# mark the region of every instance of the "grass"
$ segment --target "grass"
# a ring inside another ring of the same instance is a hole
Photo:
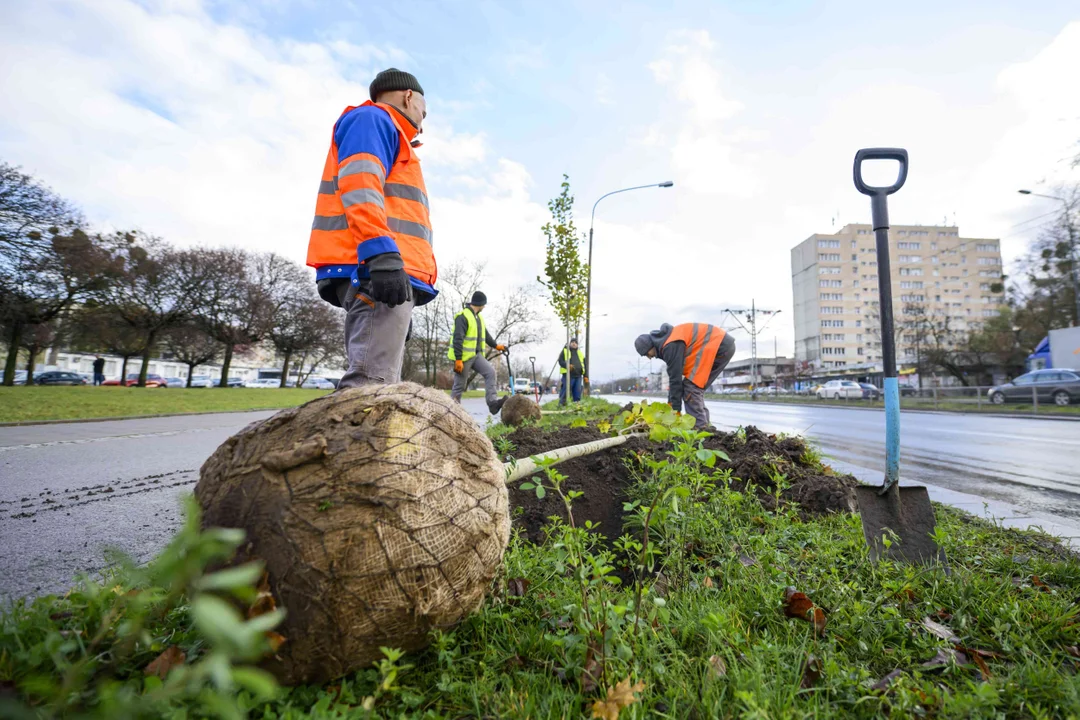
[[[190,413],[277,409],[295,406],[325,394],[327,391],[290,388],[284,389],[213,388],[179,389],[76,386],[72,387],[17,386],[0,388],[0,422],[22,422],[29,423],[54,420],[75,420],[95,418],[117,418],[145,415],[166,415]]]
[[[146,715],[193,716],[226,702],[256,718],[561,718],[566,717],[671,718],[1076,717],[1080,711],[1080,604],[1080,562],[1045,535],[1002,528],[939,505],[937,539],[949,557],[949,569],[870,562],[857,515],[804,519],[793,506],[767,512],[753,493],[728,489],[729,476],[709,474],[693,435],[686,435],[666,461],[633,464],[636,479],[627,499],[629,533],[611,549],[587,529],[551,524],[547,543],[534,545],[514,536],[484,608],[455,629],[434,633],[429,649],[402,658],[391,652],[381,664],[321,687],[280,688],[271,700],[261,699],[259,686],[226,692],[212,683],[154,698]],[[114,716],[161,688],[142,671],[157,654],[175,643],[197,668],[217,652],[217,673],[243,660],[222,658],[213,633],[183,600],[145,627],[141,639],[117,655],[125,623],[102,603],[135,603],[124,570],[97,587],[19,605],[0,619],[0,716],[5,689],[47,714]],[[785,601],[790,587],[823,612],[824,630],[791,612],[800,598]],[[602,406],[592,400],[570,416],[544,416],[542,427],[599,415]],[[649,572],[616,578],[613,569],[629,554]],[[543,486],[563,496],[558,468],[549,468]],[[88,655],[104,665],[78,675],[69,669]],[[190,570],[196,588],[217,587]],[[190,557],[192,552],[174,547],[164,557]],[[621,682],[640,691],[608,694]],[[48,695],[63,678],[65,692]],[[649,553],[641,552],[647,524]],[[101,630],[106,619],[117,629]]]

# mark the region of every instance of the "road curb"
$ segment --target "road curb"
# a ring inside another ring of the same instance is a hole
[[[42,425],[53,425],[79,423],[92,423],[114,421],[124,421],[138,419],[149,419],[171,417],[185,417],[203,415],[232,414],[287,410],[294,406],[286,407],[252,408],[240,410],[199,411],[189,412],[155,414],[71,419],[7,422],[0,423],[0,428],[7,427],[20,427]]]
[[[901,407],[901,413],[912,413],[946,415],[960,415],[972,417],[990,417],[1020,419],[1045,420],[1080,422],[1080,415],[1048,414],[997,413],[977,411],[918,409]],[[706,397],[706,401],[751,404],[757,406],[782,406],[871,411],[881,411],[885,408],[859,406],[829,405],[824,405],[812,403],[759,401],[713,398]],[[625,397],[667,397],[661,394],[638,393],[625,395]],[[623,396],[618,394],[608,394],[612,397],[618,397]]]

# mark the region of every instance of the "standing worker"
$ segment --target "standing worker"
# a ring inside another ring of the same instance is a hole
[[[486,402],[490,413],[494,415],[498,414],[507,399],[497,397],[496,376],[495,369],[483,354],[484,343],[500,352],[505,352],[505,346],[496,343],[487,331],[481,314],[486,304],[486,295],[482,292],[476,291],[467,305],[455,316],[453,334],[448,351],[448,357],[454,364],[454,375],[451,397],[454,401],[460,403],[471,370],[475,369],[484,378]]]
[[[704,393],[730,361],[735,351],[735,340],[722,328],[703,323],[686,323],[675,326],[665,323],[657,330],[637,337],[634,344],[639,355],[651,358],[660,357],[666,363],[669,377],[669,403],[674,410],[681,412],[684,400],[687,412],[696,419],[695,430],[703,430],[711,427],[708,410],[704,401]]]
[[[424,92],[414,75],[392,68],[378,74],[369,87],[370,100],[357,107],[347,107],[334,125],[332,140],[321,180],[306,262],[315,268],[319,294],[326,301],[345,310],[345,339],[348,368],[338,388],[399,382],[412,309],[435,298],[436,269],[427,195],[418,157],[414,151],[427,112]]]
[[[567,405],[568,389],[573,402],[580,402],[582,394],[582,383],[588,383],[585,353],[579,350],[577,338],[575,337],[570,340],[569,344],[562,349],[558,360],[561,376],[560,396],[559,405]]]

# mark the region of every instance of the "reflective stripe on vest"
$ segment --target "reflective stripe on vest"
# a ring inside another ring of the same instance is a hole
[[[567,374],[570,363],[571,352],[569,348],[564,347],[563,352],[563,356],[566,367],[560,367],[560,374]],[[582,371],[584,371],[585,355],[583,350],[579,347],[577,350],[579,360],[582,364]]]
[[[726,334],[724,329],[703,323],[688,323],[675,326],[663,346],[674,341],[683,341],[686,347],[683,376],[699,388],[705,389],[719,347]]]
[[[358,153],[346,158],[339,158],[336,142],[332,140],[321,179],[306,263],[315,268],[328,265],[356,265],[358,244],[382,235],[370,229],[385,226],[396,245],[409,275],[429,285],[435,285],[437,269],[432,249],[433,236],[429,214],[429,204],[419,160],[393,109],[388,105],[366,102],[386,112],[398,130],[399,147],[396,161],[387,173],[378,157],[367,153]],[[342,116],[356,108],[348,107]]]
[[[464,315],[467,321],[467,327],[465,336],[463,340],[461,361],[468,361],[476,355],[479,346],[487,337],[483,319],[468,308],[465,308],[455,315],[455,327],[457,317]],[[453,338],[451,337],[447,355],[449,360],[453,361],[457,359],[454,355]]]

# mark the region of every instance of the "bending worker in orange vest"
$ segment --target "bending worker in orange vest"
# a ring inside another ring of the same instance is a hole
[[[685,323],[673,327],[665,323],[658,330],[638,336],[635,341],[635,348],[640,355],[652,358],[660,357],[666,363],[669,376],[669,403],[674,410],[681,411],[684,401],[687,413],[696,418],[695,431],[710,428],[709,413],[704,401],[704,392],[731,360],[735,350],[735,341],[724,329],[704,323]]]
[[[414,151],[427,112],[423,90],[414,75],[392,68],[379,73],[369,87],[370,100],[359,106],[346,108],[334,125],[333,136],[320,183],[306,263],[317,270],[318,292],[323,299],[346,310],[345,337],[348,368],[338,387],[399,382],[412,309],[434,299],[437,275],[427,194],[418,158]]]

